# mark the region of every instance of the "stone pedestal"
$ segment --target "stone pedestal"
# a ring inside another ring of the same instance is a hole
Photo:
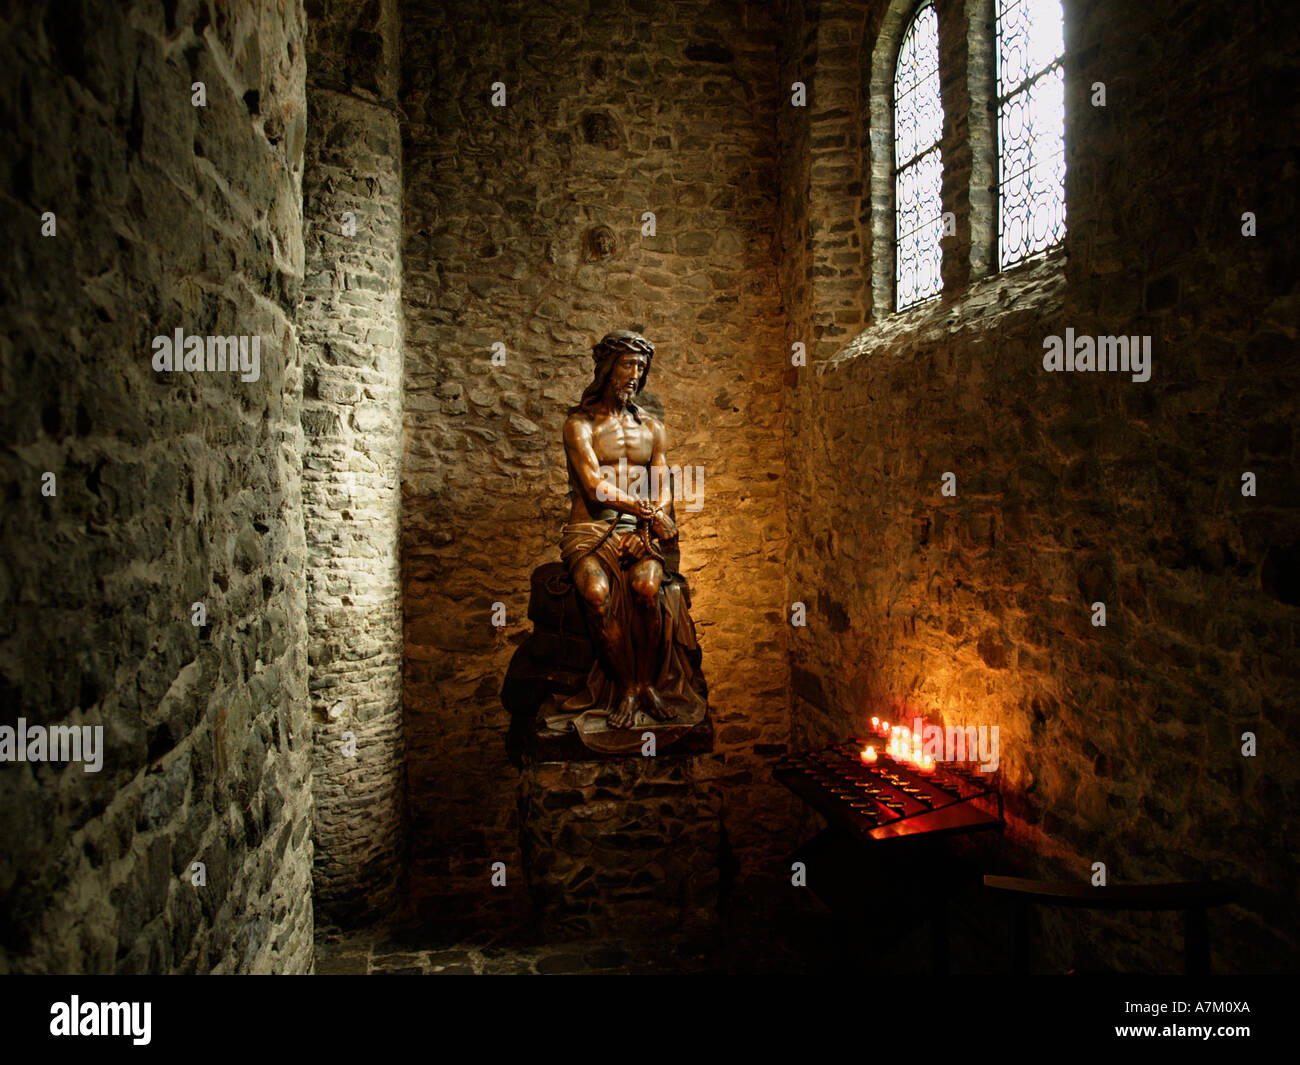
[[[558,762],[525,761],[520,783],[519,808],[525,876],[542,932],[551,937],[649,934],[707,927],[717,919],[721,847],[720,793],[704,776],[705,759],[687,756]]]
[[[517,765],[525,756],[539,763],[594,759],[612,755],[605,743],[582,739],[572,724],[558,732],[546,724],[560,702],[584,688],[595,654],[568,570],[562,563],[545,563],[532,572],[528,614],[535,627],[513,655],[501,689],[502,703],[512,717],[507,747]],[[640,714],[641,721],[629,731],[637,738],[644,728],[660,733],[661,753],[670,750],[674,756],[708,753],[713,750],[714,730],[706,705],[703,718],[691,725],[689,717],[679,718],[689,728],[675,728],[673,721],[659,725]],[[704,680],[699,647],[688,652],[697,694],[707,705],[707,686]],[[685,577],[670,571],[664,582],[676,586],[689,608],[690,592]],[[613,757],[627,757],[627,746],[621,746]],[[669,550],[665,557],[675,564],[676,554]],[[641,741],[634,737],[633,748]]]

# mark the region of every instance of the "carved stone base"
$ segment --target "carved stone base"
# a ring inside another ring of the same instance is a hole
[[[672,758],[623,758],[611,761],[525,762],[520,782],[519,805],[524,871],[540,928],[549,937],[649,934],[707,927],[716,922],[723,840],[717,787],[701,778],[702,761],[679,755]]]
[[[612,749],[606,753],[584,742],[574,727],[560,733],[547,727],[547,714],[545,706],[539,713],[529,734],[530,754],[535,761],[573,761],[628,757],[627,753]],[[645,733],[651,732],[661,737],[658,750],[676,755],[701,754],[712,753],[714,733],[711,717],[706,718],[688,729],[679,727],[650,724],[627,730],[611,731],[610,737],[626,735],[637,750],[641,747]]]

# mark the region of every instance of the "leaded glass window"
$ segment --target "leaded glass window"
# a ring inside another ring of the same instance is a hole
[[[942,289],[942,159],[939,145],[943,122],[939,77],[938,19],[933,5],[926,3],[916,11],[901,43],[894,76],[894,127],[896,232],[895,255],[896,306],[900,311],[935,295]]]
[[[1061,0],[997,0],[997,70],[999,166],[999,269],[1011,266],[1060,242],[1065,233],[1063,19]]]

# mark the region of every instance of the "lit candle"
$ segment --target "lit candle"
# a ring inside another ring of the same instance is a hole
[[[934,774],[936,766],[933,758],[929,756],[925,756],[918,767],[920,772],[929,775]]]
[[[876,716],[871,717],[871,723],[873,731],[878,731],[880,723],[880,719]]]
[[[877,761],[877,755],[874,746],[868,746],[860,753],[861,760],[865,763],[873,763]]]

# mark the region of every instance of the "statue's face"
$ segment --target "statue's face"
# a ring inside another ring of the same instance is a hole
[[[634,400],[640,383],[648,366],[648,361],[645,355],[631,352],[620,354],[611,372],[607,385],[607,396],[621,406],[626,406]]]

